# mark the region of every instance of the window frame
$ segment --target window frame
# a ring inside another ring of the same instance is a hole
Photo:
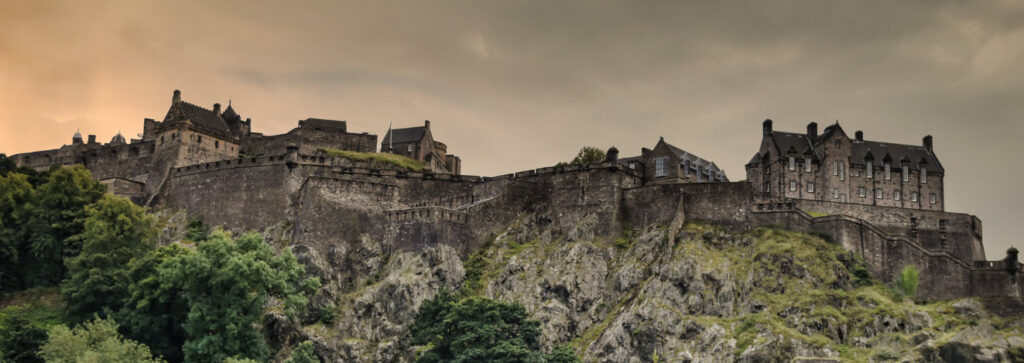
[[[667,176],[667,163],[668,157],[656,157],[655,160],[655,166],[654,177],[662,177]]]

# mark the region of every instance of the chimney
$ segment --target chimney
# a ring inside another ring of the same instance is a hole
[[[215,103],[213,106],[213,112],[218,116],[222,115],[221,114],[221,106],[219,103]]]
[[[816,138],[818,134],[818,126],[816,122],[810,122],[807,126],[807,136],[809,140],[813,143],[816,141]]]
[[[425,128],[429,129],[430,125],[430,121],[429,120],[425,120],[424,124]]]
[[[1010,247],[1007,251],[1007,256],[1005,259],[1005,265],[1006,269],[1012,273],[1015,273],[1019,268],[1019,262],[1018,258],[1019,252],[1015,247]]]
[[[180,90],[175,90],[173,93],[172,102],[175,103],[179,103],[181,100],[181,94]]]
[[[772,131],[772,120],[770,119],[766,119],[763,123],[763,137],[767,137],[771,135]]]
[[[856,141],[861,142],[863,142],[863,132],[859,130],[855,132],[855,137]]]
[[[88,144],[95,144],[96,142],[96,135],[88,135]]]
[[[922,139],[923,145],[923,146],[930,154],[933,150],[933,139],[931,135],[927,135]]]

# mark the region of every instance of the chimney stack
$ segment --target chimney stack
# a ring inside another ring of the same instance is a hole
[[[221,114],[221,106],[219,103],[215,103],[213,106],[213,112],[218,116],[222,115]]]
[[[763,137],[767,137],[771,135],[772,131],[772,120],[770,119],[766,119],[763,123]]]
[[[931,135],[927,135],[922,139],[923,145],[923,146],[930,154],[933,150],[933,139]]]
[[[1016,273],[1019,268],[1019,259],[1018,261],[1019,251],[1014,247],[1010,247],[1007,251],[1007,256],[1004,261],[1005,263],[1006,269],[1012,273]]]
[[[807,126],[807,137],[809,138],[812,143],[816,142],[816,138],[818,134],[818,126],[816,122],[810,122]]]
[[[863,132],[859,130],[855,132],[855,137],[856,141],[861,142],[863,142]]]
[[[96,142],[96,135],[88,135],[88,144],[95,144]]]
[[[425,120],[424,124],[425,128],[428,128],[428,130],[430,126],[430,122],[429,120]]]
[[[172,102],[175,103],[179,103],[181,100],[181,94],[180,90],[175,90],[173,93]]]
[[[619,156],[619,151],[616,147],[612,146],[613,147],[609,148],[606,154],[605,162],[610,162],[614,164],[618,163]]]

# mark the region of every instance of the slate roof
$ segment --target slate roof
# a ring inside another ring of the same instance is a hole
[[[876,162],[880,162],[888,155],[893,164],[897,165],[904,160],[908,160],[912,166],[916,166],[923,161],[926,165],[936,167],[938,171],[943,172],[941,164],[933,153],[929,152],[921,145],[910,145],[872,141],[858,141],[851,138],[852,148],[850,158],[851,164],[864,165],[866,156],[870,153]],[[770,134],[774,142],[777,156],[785,155],[792,149],[799,155],[812,154],[816,159],[820,159],[823,153],[823,141],[840,128],[837,124],[826,128],[823,133],[815,139],[820,141],[813,145],[806,134],[774,131]],[[760,162],[762,155],[756,154],[747,165]]]
[[[401,143],[418,141],[422,139],[427,128],[423,126],[416,127],[396,129],[389,130],[383,138],[382,145],[386,145],[392,143]],[[392,135],[394,135],[394,139],[392,142]]]
[[[173,114],[177,109],[182,117],[169,120],[168,125],[172,125],[185,120],[190,120],[195,125],[213,132],[222,134],[229,137],[231,133],[227,123],[221,117],[211,110],[187,102],[181,101],[172,105],[168,113]]]
[[[699,165],[704,170],[710,170],[714,172],[716,176],[721,175],[721,181],[729,181],[724,171],[714,163],[693,154],[685,151],[671,144],[665,143],[668,148],[679,157],[681,164],[685,167],[689,167],[695,173]],[[632,156],[634,157],[620,158],[619,163],[627,166],[631,162],[642,162],[644,156]]]

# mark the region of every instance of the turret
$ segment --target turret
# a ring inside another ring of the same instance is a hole
[[[807,136],[809,140],[810,140],[812,144],[816,142],[816,138],[818,134],[818,126],[816,122],[810,122],[807,126]],[[771,130],[769,128],[769,134]],[[770,124],[769,122],[769,126],[770,128]]]
[[[766,119],[763,123],[763,137],[767,137],[771,135],[772,131],[772,120],[770,119]]]
[[[81,136],[80,131],[76,131],[76,132],[73,136],[72,140],[72,144],[76,144],[75,145],[84,143],[83,142],[82,135]]]
[[[619,150],[615,147],[613,146],[607,150],[606,155],[605,162],[610,162],[614,164],[612,165],[617,165],[619,157]]]
[[[922,138],[923,147],[930,153],[934,152],[933,151],[933,139],[931,135],[927,135]]]

